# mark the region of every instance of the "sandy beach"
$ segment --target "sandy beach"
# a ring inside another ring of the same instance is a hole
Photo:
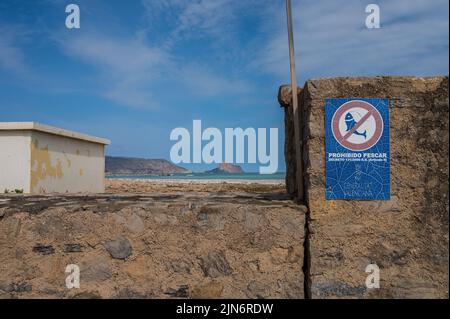
[[[106,179],[105,184],[107,193],[160,193],[183,192],[210,193],[208,192],[236,192],[259,193],[280,193],[285,192],[285,186],[283,181],[273,180],[260,180],[256,181],[242,180],[166,180],[148,180],[140,179],[134,180],[117,178],[119,179]]]

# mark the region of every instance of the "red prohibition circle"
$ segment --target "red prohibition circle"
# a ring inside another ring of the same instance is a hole
[[[332,132],[337,142],[342,146],[347,149],[354,151],[363,151],[368,149],[374,146],[378,142],[382,135],[383,131],[383,120],[380,113],[374,106],[367,102],[360,100],[353,100],[345,103],[337,109],[332,119]],[[348,139],[353,133],[350,132],[344,135],[341,134],[339,130],[339,121],[344,114],[350,109],[356,107],[363,108],[369,112],[361,119],[367,118],[364,121],[373,116],[375,120],[375,126],[376,126],[374,135],[367,141],[363,143],[359,144],[349,142]]]

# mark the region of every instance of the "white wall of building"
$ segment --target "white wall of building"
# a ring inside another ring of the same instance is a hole
[[[110,144],[109,140],[78,133],[33,122],[0,122],[0,192],[21,190],[25,193],[100,193],[105,191],[105,161],[104,150],[105,146]]]
[[[30,132],[17,130],[18,131],[0,131],[0,191],[2,194],[5,190],[9,191],[22,190],[26,193],[30,192],[30,169],[31,165]]]

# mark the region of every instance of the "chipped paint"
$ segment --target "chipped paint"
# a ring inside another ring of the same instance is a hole
[[[36,188],[41,180],[44,180],[48,178],[57,178],[59,179],[63,177],[63,173],[61,161],[58,159],[56,165],[52,165],[51,156],[47,145],[41,148],[39,146],[39,141],[33,137],[31,144],[31,191],[33,192]]]

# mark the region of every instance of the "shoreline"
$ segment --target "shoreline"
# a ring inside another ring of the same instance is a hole
[[[134,182],[159,183],[164,184],[169,183],[192,184],[190,183],[201,184],[254,184],[277,185],[283,184],[286,182],[282,179],[263,179],[259,180],[241,179],[159,179],[139,178],[117,177],[107,177],[105,181],[111,181]]]
[[[278,193],[286,191],[284,181],[276,180],[222,180],[218,179],[198,180],[176,180],[131,179],[118,178],[116,179],[105,179],[106,192],[121,193],[173,193],[181,193],[190,192],[207,194],[208,193],[226,192],[233,193],[239,192],[262,193]]]

